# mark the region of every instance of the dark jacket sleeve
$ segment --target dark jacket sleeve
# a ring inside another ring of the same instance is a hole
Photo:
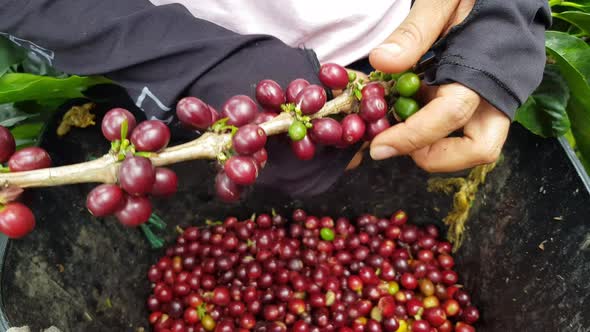
[[[137,107],[144,111],[147,118],[154,118],[170,122],[174,121],[175,105],[179,98],[188,95],[199,97],[219,110],[224,101],[236,94],[254,95],[256,82],[271,77],[284,87],[295,78],[304,78],[312,83],[320,84],[317,74],[320,65],[313,51],[289,47],[274,37],[263,35],[240,35],[209,22],[193,17],[186,8],[178,4],[155,6],[146,0],[0,0],[0,32],[19,45],[32,50],[62,72],[83,75],[104,75],[124,87]],[[310,195],[325,191],[337,180],[352,157],[353,152],[322,147],[313,161],[303,162],[294,158],[287,143],[280,140],[269,145],[269,162],[259,178],[259,183],[297,195]]]
[[[453,28],[446,37],[440,40],[433,48],[436,58],[436,65],[426,72],[426,82],[432,84],[443,84],[453,82],[458,82],[476,91],[491,104],[512,118],[516,110],[528,97],[541,82],[546,59],[544,31],[551,25],[551,13],[546,0],[478,0],[471,13],[463,23]]]
[[[65,72],[83,75],[105,75],[126,88],[130,95],[148,115],[163,118],[170,115],[177,99],[190,88],[197,88],[194,92],[202,92],[201,97],[216,107],[225,99],[238,91],[249,92],[250,84],[258,79],[273,76],[285,80],[299,76],[312,78],[316,75],[313,60],[308,51],[288,47],[274,37],[259,35],[239,35],[209,22],[195,18],[182,6],[178,4],[155,6],[146,0],[67,1],[63,0],[0,0],[0,32],[8,33],[12,40],[24,46],[44,52],[46,57],[56,68]],[[213,77],[226,83],[213,89],[201,89],[202,85],[210,85]],[[212,70],[217,75],[210,75]]]

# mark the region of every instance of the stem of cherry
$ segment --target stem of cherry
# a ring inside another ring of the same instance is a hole
[[[32,171],[9,173],[0,173],[0,185],[12,185],[24,188],[58,186],[83,183],[116,183],[118,171],[120,164],[115,155],[107,154],[100,158],[87,162],[65,166],[41,169]],[[183,144],[168,148],[150,158],[155,166],[163,166],[191,160],[204,159],[215,159],[221,152],[229,147],[231,143],[231,135],[207,132],[195,140]],[[311,117],[318,118],[340,113],[351,113],[356,111],[358,107],[358,102],[353,93],[352,89],[348,88],[341,95],[326,103],[322,109]],[[271,120],[259,125],[268,136],[286,133],[294,119],[290,114],[283,112]]]

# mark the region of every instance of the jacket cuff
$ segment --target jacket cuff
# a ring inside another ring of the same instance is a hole
[[[448,34],[434,45],[435,65],[425,72],[425,83],[438,85],[455,82],[465,85],[478,93],[481,97],[513,119],[516,109],[521,106],[541,82],[546,60],[544,32],[551,25],[551,14],[547,1],[535,0],[507,1],[501,0],[479,0],[463,23],[452,28]]]
[[[439,62],[435,74],[430,74],[426,81],[429,84],[441,85],[442,84],[459,83],[477,92],[478,94],[492,105],[513,119],[515,111],[526,99],[522,100],[517,94],[499,80],[494,74],[461,62],[455,62],[449,59],[446,59]],[[432,79],[430,75],[435,75],[435,79]]]

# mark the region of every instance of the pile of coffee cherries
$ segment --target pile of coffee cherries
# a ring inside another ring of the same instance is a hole
[[[117,155],[122,161],[118,173],[118,184],[103,184],[96,187],[87,195],[86,206],[92,215],[99,217],[113,215],[125,226],[134,227],[145,223],[151,217],[152,207],[149,197],[150,195],[167,197],[173,195],[177,190],[178,180],[176,175],[172,170],[162,167],[154,167],[148,157],[150,152],[159,152],[168,145],[170,138],[170,131],[166,124],[157,120],[148,120],[137,124],[133,114],[123,108],[116,108],[107,112],[104,117],[101,126],[104,137],[111,142],[111,152]],[[127,140],[127,132],[132,133]]]
[[[459,285],[450,243],[440,240],[438,229],[432,225],[421,228],[407,223],[407,214],[400,210],[387,219],[365,214],[352,221],[346,218],[317,217],[295,209],[291,222],[279,215],[262,214],[243,221],[230,216],[223,222],[203,228],[187,227],[175,244],[166,250],[166,254],[146,273],[153,290],[147,301],[150,322],[155,332],[238,331],[281,331],[395,332],[473,332],[480,313],[472,304],[469,294]]]
[[[16,151],[16,143],[12,133],[6,128],[0,125],[0,164],[3,172],[21,172],[51,167],[52,162],[50,156],[44,149],[37,147],[27,147]],[[16,201],[11,201],[4,204],[0,204],[0,233],[4,234],[10,238],[21,238],[33,230],[35,226],[35,218],[32,212],[28,207],[21,203]],[[7,166],[1,166],[4,162]]]

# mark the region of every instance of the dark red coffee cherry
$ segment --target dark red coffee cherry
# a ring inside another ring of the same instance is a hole
[[[321,144],[328,145],[335,145],[341,143],[342,133],[342,128],[339,122],[331,118],[323,118],[319,119],[313,120],[312,136],[313,140]]]
[[[252,185],[255,181],[258,175],[258,168],[254,159],[250,157],[244,156],[233,156],[226,161],[224,166],[224,170],[228,177],[234,182],[239,185]]]
[[[297,97],[295,101],[296,106],[299,107],[302,113],[308,115],[313,114],[319,111],[324,105],[326,103],[327,97],[326,93],[323,87],[316,85],[309,85],[302,90]]]
[[[152,210],[152,206],[150,201],[147,197],[143,196],[137,196],[125,195],[124,201],[121,208],[115,212],[115,215],[121,224],[130,227],[135,227],[147,222],[151,214]]]
[[[177,192],[178,184],[178,178],[175,172],[170,169],[162,167],[155,168],[155,180],[150,193],[155,196],[159,196],[168,197],[172,195]]]
[[[134,145],[137,151],[157,152],[165,148],[169,143],[171,134],[168,126],[161,121],[157,120],[148,120],[140,123],[133,131],[130,138],[131,143]]]
[[[124,200],[124,193],[117,185],[111,184],[103,184],[96,187],[87,195],[86,206],[91,214],[97,217],[102,217],[113,214],[117,210],[120,208]]]
[[[321,66],[319,73],[319,78],[322,83],[323,84],[331,89],[340,90],[346,88],[349,82],[347,70],[343,67],[337,64],[331,63],[326,63]]]
[[[12,155],[8,161],[8,166],[11,172],[20,172],[33,170],[51,167],[52,162],[50,157],[48,153],[43,149],[38,147],[28,147],[20,150],[16,152]]]
[[[287,102],[291,103],[295,103],[298,95],[304,88],[310,85],[311,84],[307,81],[303,79],[297,79],[289,83],[286,93],[287,101]]]
[[[257,125],[253,124],[249,124],[242,127],[237,131],[232,140],[233,147],[236,152],[243,155],[250,155],[260,150],[265,146],[267,139],[266,134],[262,128]]]
[[[103,118],[101,126],[102,132],[105,138],[110,141],[121,139],[121,127],[123,122],[127,120],[128,133],[132,132],[136,125],[136,120],[133,114],[127,110],[122,108],[114,108],[107,112]]]
[[[215,187],[217,195],[219,199],[225,202],[234,202],[239,200],[242,190],[242,188],[230,179],[225,172],[221,172],[216,176],[215,183]]]
[[[256,88],[256,98],[259,103],[263,106],[275,110],[280,110],[280,106],[286,102],[286,98],[285,94],[282,89],[278,83],[272,80],[267,79],[259,82]]]
[[[132,157],[128,157],[123,161],[119,170],[119,183],[122,189],[132,195],[141,195],[149,193],[152,189],[155,179],[155,170],[151,162],[148,158],[134,156]]]
[[[306,135],[302,140],[298,141],[291,141],[291,147],[293,152],[298,159],[303,160],[310,160],[314,157],[316,149],[315,143],[310,139],[309,135]]]
[[[207,129],[215,121],[214,116],[216,116],[217,112],[204,102],[196,97],[186,97],[177,102],[176,111],[177,116],[182,123],[190,127],[198,129]]]
[[[0,163],[6,162],[12,155],[15,152],[16,146],[14,138],[10,131],[6,128],[0,125]]]
[[[228,118],[227,124],[239,127],[246,125],[254,120],[258,112],[258,108],[255,102],[249,97],[245,95],[238,95],[230,98],[222,107],[222,116]]]

